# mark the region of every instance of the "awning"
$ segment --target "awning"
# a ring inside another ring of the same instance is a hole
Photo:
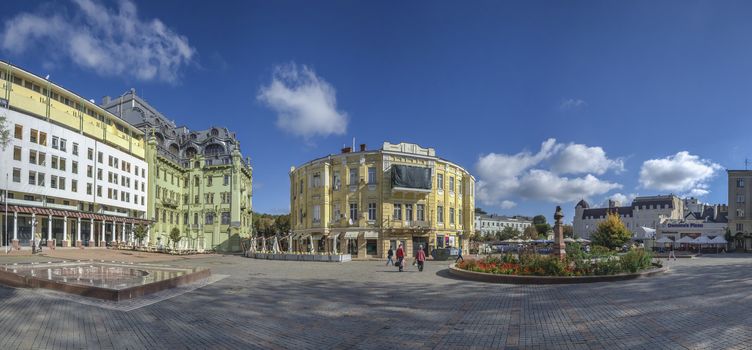
[[[372,231],[366,231],[364,237],[366,239],[378,239],[378,232]]]
[[[344,238],[347,239],[357,239],[359,233],[357,232],[346,232]]]

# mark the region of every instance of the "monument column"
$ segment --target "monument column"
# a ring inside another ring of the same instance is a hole
[[[17,216],[17,212],[14,211],[13,224],[13,237],[12,244],[14,249],[19,250],[20,246],[18,238],[18,233]]]
[[[116,237],[116,222],[114,219],[112,222],[111,238],[111,242],[114,244],[117,242]]]
[[[95,237],[94,238],[95,233],[94,228],[94,218],[90,219],[90,228],[89,241],[89,245],[90,247],[94,247]]]
[[[566,257],[566,243],[564,242],[562,222],[563,214],[560,206],[557,206],[554,216],[555,221],[555,225],[553,229],[554,233],[554,237],[555,243],[553,247],[553,254],[559,258],[560,260],[564,260]]]
[[[48,227],[47,244],[50,249],[52,249],[54,248],[54,244],[52,236],[52,215],[48,215]]]
[[[126,225],[124,221],[121,225],[121,242],[125,243],[126,242],[125,231],[125,227]]]
[[[100,247],[106,247],[105,225],[105,221],[103,219],[100,224]]]
[[[67,216],[64,216],[63,229],[63,236],[61,244],[62,242],[62,247],[66,247],[68,246],[68,242],[67,221]]]

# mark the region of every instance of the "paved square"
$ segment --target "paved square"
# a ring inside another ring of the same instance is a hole
[[[169,299],[126,312],[86,305],[39,291],[0,287],[0,348],[112,348],[123,349],[154,348],[363,349],[481,349],[485,348],[536,349],[691,349],[752,348],[752,278],[748,276],[752,263],[752,255],[726,255],[671,262],[671,272],[662,276],[624,282],[576,285],[528,286],[497,285],[444,278],[445,263],[430,262],[421,274],[411,267],[408,272],[400,273],[380,262],[353,262],[344,264],[262,261],[233,256],[181,257],[169,264],[210,267],[214,273],[230,276],[217,282]],[[0,263],[50,259],[49,257],[0,257]],[[150,260],[151,256],[142,256],[140,261]],[[92,251],[87,254],[110,254]]]

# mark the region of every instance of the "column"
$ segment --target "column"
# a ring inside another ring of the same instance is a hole
[[[131,224],[130,241],[131,243],[135,243],[134,226],[134,225],[132,222]]]
[[[67,216],[64,216],[63,229],[62,247],[67,247],[68,245],[68,241],[67,222]]]
[[[94,233],[95,235],[94,228],[94,219],[90,219],[90,228],[89,241],[89,245],[90,247],[94,247],[94,238],[95,240]]]
[[[150,245],[150,238],[151,224],[148,224],[147,227],[146,242],[147,246]]]
[[[122,242],[125,243],[126,241],[125,232],[125,228],[126,224],[123,222],[121,225],[121,237],[120,237]]]
[[[18,238],[17,214],[18,213],[14,211],[13,224],[13,237],[12,244],[14,248],[14,249],[19,250],[20,246]]]
[[[105,221],[103,219],[100,224],[100,247],[106,247],[105,225]]]
[[[77,234],[76,247],[83,248],[82,240],[81,239],[81,219],[79,216],[77,219]]]
[[[37,234],[36,236],[37,230],[37,223],[35,213],[32,213],[31,228],[31,237],[33,244],[38,246],[39,245],[39,241],[37,239]],[[41,238],[41,234],[40,232],[40,236]]]
[[[113,244],[117,242],[116,239],[116,223],[113,219],[112,223],[111,240],[113,243]]]
[[[50,249],[54,248],[54,244],[52,236],[52,215],[48,215],[48,227],[47,244]]]

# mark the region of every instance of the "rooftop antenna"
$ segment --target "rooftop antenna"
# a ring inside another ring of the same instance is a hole
[[[748,170],[748,165],[749,167],[750,163],[752,163],[748,158],[745,158],[745,170]]]

